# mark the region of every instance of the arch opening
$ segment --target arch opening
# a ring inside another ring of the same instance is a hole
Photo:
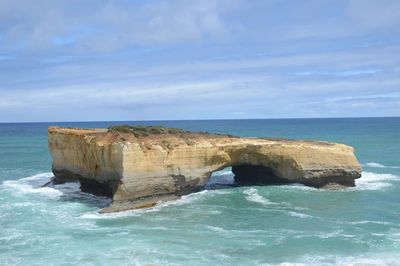
[[[264,166],[252,165],[237,165],[232,167],[232,172],[234,175],[234,180],[237,185],[277,185],[293,183],[292,181],[278,177],[274,172],[272,168]]]
[[[220,170],[214,171],[210,176],[205,186],[205,189],[221,189],[226,188],[233,187],[237,186],[234,179],[234,175],[232,171],[232,167],[229,166],[224,168]]]
[[[289,180],[278,177],[274,172],[272,168],[264,166],[252,165],[236,165],[223,168],[222,170],[214,171],[211,175],[205,187],[207,189],[213,189],[226,188],[240,186],[258,186],[279,185],[290,184],[295,182]]]

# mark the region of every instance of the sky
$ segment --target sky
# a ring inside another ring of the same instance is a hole
[[[79,1],[75,0],[0,0],[0,122],[147,120],[213,119],[348,117],[400,116],[400,1],[394,0],[174,0],[169,1],[143,0],[122,0],[118,1],[96,0]]]

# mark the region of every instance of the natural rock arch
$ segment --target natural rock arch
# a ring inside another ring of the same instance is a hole
[[[213,172],[231,166],[239,182],[251,181],[252,176],[257,181],[295,182],[316,187],[329,187],[354,186],[354,179],[361,177],[361,168],[351,147],[341,144],[316,141],[252,138],[241,138],[224,135],[201,134],[176,131],[155,135],[136,136],[128,132],[124,133],[99,129],[72,129],[56,127],[49,127],[49,148],[53,158],[53,171],[58,182],[64,182],[68,180],[80,180],[84,189],[93,193],[104,192],[113,199],[113,204],[103,211],[114,211],[151,206],[160,201],[169,200],[200,189],[205,185]]]
[[[246,147],[242,149],[227,151],[229,160],[215,170],[213,170],[209,176],[214,172],[221,170],[228,167],[231,167],[237,183],[244,184],[264,184],[287,183],[299,182],[303,173],[299,169],[298,165],[296,165],[296,161],[290,157],[277,155],[273,156],[262,150],[262,148],[256,149],[257,147]]]

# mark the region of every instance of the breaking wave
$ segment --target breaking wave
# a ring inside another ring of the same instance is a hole
[[[364,165],[369,167],[376,168],[391,168],[393,169],[400,168],[400,167],[396,166],[388,166],[378,163],[374,162],[370,162],[368,163],[367,163]]]
[[[63,193],[63,192],[54,188],[46,186],[44,187],[42,186],[50,181],[53,176],[52,172],[45,172],[47,173],[42,173],[34,175],[29,177],[23,178],[16,180],[8,180],[3,182],[3,187],[14,190],[20,193],[33,193],[42,195],[51,198],[59,198]]]
[[[292,211],[288,211],[288,214],[291,216],[301,218],[312,218],[313,216],[306,214],[298,212]]]
[[[213,176],[231,175],[233,175],[232,170],[232,168],[230,167],[226,167],[228,168],[225,168],[219,171],[215,171],[212,175]]]
[[[162,210],[167,207],[178,206],[186,205],[191,203],[200,201],[207,198],[217,195],[225,194],[229,193],[228,191],[216,190],[204,190],[202,191],[185,195],[178,199],[170,201],[165,202],[161,202],[150,208],[136,209],[118,212],[112,213],[99,213],[98,211],[94,211],[85,213],[80,216],[81,218],[90,219],[111,219],[124,217],[135,216],[139,216],[146,213],[157,212]],[[220,212],[216,211],[208,211],[208,214],[220,214]]]
[[[389,181],[396,181],[400,180],[398,176],[391,174],[381,174],[370,172],[362,172],[362,174],[361,178],[357,179],[356,180],[356,188],[354,189],[363,190],[378,190],[386,188],[392,186],[392,183],[388,182]]]
[[[373,254],[369,253],[365,255],[346,256],[340,255],[328,255],[322,256],[310,255],[306,255],[299,259],[295,261],[284,262],[279,264],[271,264],[269,265],[292,266],[325,265],[355,266],[366,265],[398,265],[399,258],[399,254],[387,253],[375,253]]]
[[[31,176],[15,180],[7,180],[2,183],[3,188],[17,194],[38,194],[45,197],[53,199],[59,199],[62,197],[68,199],[78,199],[83,200],[87,202],[98,203],[95,205],[101,206],[105,206],[111,201],[108,198],[95,196],[91,194],[80,191],[80,182],[68,182],[63,184],[51,185],[47,185],[51,180],[55,176],[50,172],[44,172],[46,173],[41,173]]]
[[[272,205],[276,204],[268,199],[258,194],[258,193],[257,189],[253,188],[250,188],[243,191],[244,192],[242,193],[246,195],[246,200],[264,205]]]

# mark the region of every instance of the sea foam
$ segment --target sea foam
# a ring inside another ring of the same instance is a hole
[[[8,180],[3,182],[3,187],[16,191],[20,193],[33,193],[42,195],[48,197],[53,198],[57,198],[64,194],[63,192],[54,188],[46,186],[44,188],[43,185],[50,181],[53,176],[52,172],[45,172],[47,173],[42,173],[27,177],[16,180]]]
[[[2,183],[3,187],[17,193],[30,194],[39,194],[46,197],[55,199],[59,198],[64,195],[73,195],[76,197],[92,198],[96,196],[86,193],[80,191],[80,182],[68,182],[63,184],[53,185],[45,185],[55,176],[50,172],[44,172],[46,173],[41,173],[31,176],[15,180],[7,180]],[[95,197],[100,199],[101,197]]]
[[[286,266],[299,265],[324,265],[355,266],[367,265],[371,266],[376,265],[398,265],[399,258],[399,254],[387,253],[373,253],[369,252],[368,254],[364,255],[345,256],[331,255],[318,256],[314,255],[306,255],[300,258],[298,262],[284,262],[276,265]]]
[[[379,190],[387,188],[393,185],[389,182],[387,181],[396,181],[400,180],[398,176],[391,174],[381,174],[370,172],[362,172],[362,174],[361,178],[357,179],[356,178],[355,184],[356,182],[356,188],[354,189],[361,190]]]
[[[233,175],[231,167],[228,167],[219,171],[215,171],[212,175],[213,176],[231,175]]]
[[[218,190],[202,190],[202,191],[189,194],[183,196],[178,199],[170,201],[165,202],[161,202],[150,208],[136,209],[118,212],[110,213],[99,213],[98,211],[94,211],[85,213],[80,216],[81,218],[90,219],[112,219],[124,217],[135,216],[139,216],[145,214],[145,213],[158,212],[168,207],[179,206],[185,205],[202,200],[215,195],[225,194],[229,193],[228,191]],[[208,214],[221,214],[218,212],[208,211]]]
[[[288,214],[291,216],[300,218],[304,219],[305,218],[312,218],[313,216],[306,214],[298,212],[292,211],[288,211]]]
[[[277,204],[258,194],[258,190],[254,188],[250,188],[243,191],[244,192],[242,193],[246,195],[246,200],[264,205],[270,205]]]

